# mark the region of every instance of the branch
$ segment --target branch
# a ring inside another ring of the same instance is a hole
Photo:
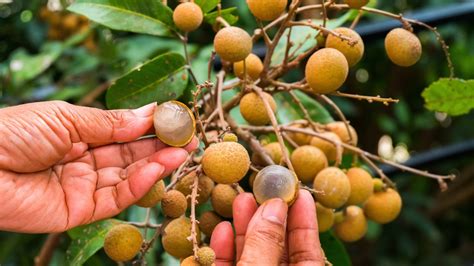
[[[192,241],[193,245],[193,252],[196,259],[197,257],[197,253],[199,248],[198,244],[197,235],[197,226],[198,222],[196,216],[196,205],[197,201],[196,200],[198,196],[199,180],[201,173],[197,173],[194,178],[193,184],[192,184],[191,203],[191,212],[190,216],[191,224],[191,234],[189,238],[188,236],[188,240]]]
[[[35,262],[35,266],[45,266],[49,265],[53,254],[55,249],[59,243],[62,233],[52,233],[47,236],[47,237],[41,249],[39,254],[35,257],[34,262]]]
[[[365,100],[370,103],[375,102],[381,102],[385,105],[389,105],[389,103],[398,103],[399,101],[399,99],[387,98],[383,98],[378,95],[376,96],[369,96],[354,94],[344,93],[337,91],[333,93],[332,94],[332,95],[342,97],[353,98],[351,99]]]

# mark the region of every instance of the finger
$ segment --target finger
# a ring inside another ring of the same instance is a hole
[[[234,238],[232,226],[229,222],[225,221],[218,224],[215,228],[213,232],[211,237],[210,246],[214,251],[216,255],[215,266],[232,266],[234,261]]]
[[[261,205],[249,223],[245,238],[245,242],[241,258],[238,265],[278,265],[285,245],[286,223],[288,207],[280,198],[274,198]]]
[[[236,240],[235,238],[236,248],[236,256],[237,262],[240,258],[243,250],[246,231],[247,233],[247,228],[253,216],[257,210],[257,204],[252,194],[250,193],[240,193],[235,199],[233,203],[233,215],[234,213],[233,222],[236,234]]]
[[[78,143],[73,143],[72,146],[71,150],[64,156],[62,160],[57,163],[59,164],[64,164],[75,160],[79,158],[84,155],[84,154],[88,149],[88,145],[85,143],[80,142]]]
[[[290,265],[324,265],[319,238],[317,222],[317,218],[315,214],[315,206],[313,198],[309,192],[305,190],[300,190],[298,198],[289,210],[288,221],[288,245],[289,261]]]

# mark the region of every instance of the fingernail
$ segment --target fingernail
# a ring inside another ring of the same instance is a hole
[[[156,106],[156,103],[153,103],[146,105],[137,109],[132,110],[132,113],[138,117],[147,117],[152,116]]]
[[[288,208],[287,204],[282,201],[281,199],[277,198],[269,200],[265,203],[264,204],[264,208],[262,214],[263,218],[269,221],[284,225],[286,220]]]

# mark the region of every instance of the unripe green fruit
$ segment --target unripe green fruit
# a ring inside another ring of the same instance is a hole
[[[366,216],[370,219],[380,224],[385,224],[390,222],[396,219],[401,211],[402,205],[402,200],[398,192],[390,188],[389,187],[386,191],[376,192],[368,199],[364,205],[364,211]]]
[[[196,30],[201,24],[203,20],[203,14],[201,8],[196,4],[192,2],[186,2],[178,5],[175,9],[173,13],[173,20],[176,26],[181,30],[186,32],[190,32]]]
[[[176,190],[169,190],[164,196],[161,202],[161,207],[164,215],[168,217],[174,218],[178,218],[179,217],[185,213],[187,208],[187,201],[185,196],[180,192]]]
[[[406,67],[411,66],[418,62],[421,56],[422,52],[422,47],[420,41],[416,35],[409,31],[402,28],[395,28],[388,33],[385,39],[385,46],[386,52],[391,61],[396,64],[400,66]]]
[[[275,164],[280,164],[281,161],[283,157],[282,151],[279,143],[277,142],[273,142],[263,146],[263,148]],[[253,162],[258,165],[266,165],[264,161],[259,154],[255,153],[252,156],[252,162]]]
[[[320,171],[314,180],[313,185],[314,189],[321,192],[316,194],[317,201],[327,208],[331,208],[335,209],[340,207],[345,204],[350,195],[350,183],[346,175],[343,171],[338,168],[334,167],[329,167]]]
[[[132,259],[137,255],[140,250],[143,240],[141,233],[137,228],[131,225],[127,224],[120,224],[112,227],[107,233],[105,237],[104,244],[104,250],[108,256],[113,260],[119,262],[123,262],[128,261]]]
[[[305,145],[306,146],[301,146],[295,149],[291,155],[291,162],[293,166],[295,172],[299,180],[304,183],[308,183],[312,182],[318,173],[329,165],[326,157],[324,153],[318,148],[313,146]]]
[[[141,207],[148,208],[155,206],[157,203],[161,201],[165,193],[165,185],[163,181],[162,179],[153,185],[149,192],[138,201],[134,204]]]
[[[228,218],[232,218],[233,210],[232,206],[234,199],[238,196],[238,191],[230,185],[224,184],[217,184],[213,190],[211,196],[211,203],[213,208],[215,212],[224,217]]]
[[[191,234],[191,223],[190,219],[182,216],[182,217],[172,220],[164,229],[162,240],[163,247],[166,252],[173,256],[177,258],[184,258],[189,256],[193,254],[193,243],[188,238]],[[196,236],[198,244],[200,244],[201,236],[200,230],[198,226],[196,229]]]
[[[295,173],[289,170],[285,167],[277,165],[271,165],[264,168],[258,172],[253,183],[253,193],[258,203],[262,204],[266,201],[272,198],[279,198],[286,202],[286,203],[291,204],[296,200],[298,192],[298,180]]]
[[[154,113],[154,126],[157,137],[165,144],[176,147],[183,147],[191,142],[195,134],[195,118],[191,110],[183,103],[176,101],[168,101],[157,106]]]
[[[373,181],[373,191],[376,192],[380,192],[384,190],[385,189],[385,185],[382,180],[378,178],[375,178],[371,181]]]
[[[203,213],[202,213],[199,219],[199,226],[201,230],[206,236],[211,237],[212,233],[214,229],[219,223],[223,221],[223,220],[219,215],[212,211],[207,211]]]
[[[224,140],[222,141],[229,142],[238,142],[238,138],[235,134],[231,133],[227,133],[225,134],[224,134],[222,139]]]
[[[323,48],[314,53],[308,60],[305,70],[305,76],[309,85],[315,93],[321,93],[321,94],[333,92],[340,88],[347,78],[349,69],[348,63],[344,55],[334,48]]]
[[[318,226],[318,230],[320,233],[328,231],[333,226],[334,222],[334,217],[335,217],[333,209],[327,208],[320,204],[316,202],[315,205],[316,205],[316,209]]]
[[[260,58],[254,54],[250,53],[244,61],[235,62],[233,66],[234,72],[235,75],[241,79],[244,79],[244,73],[252,80],[257,80],[263,70],[263,64]],[[244,66],[244,62],[245,61],[245,69]]]
[[[233,142],[222,142],[211,145],[207,148],[204,153],[201,164],[205,174],[217,183],[226,184],[231,184],[240,181],[246,174],[250,166],[250,160],[248,152],[241,144]]]
[[[277,18],[285,11],[287,4],[287,0],[247,0],[248,7],[253,15],[260,20],[265,21],[269,21],[273,20]]]
[[[337,157],[338,150],[336,145],[331,142],[325,140],[321,138],[315,137],[314,136],[311,140],[310,145],[314,146],[318,148],[322,151],[323,151],[329,161],[335,161]],[[338,135],[332,132],[322,132],[321,135],[336,142],[342,142]],[[342,151],[343,150],[341,146],[341,153]]]
[[[328,35],[326,43],[326,48],[333,48],[338,50],[344,55],[347,60],[350,68],[359,62],[363,56],[364,52],[364,44],[362,39],[359,34],[350,28],[341,27],[333,30],[333,31],[351,39],[351,40],[357,42],[353,45],[350,45],[347,41],[340,38],[331,34]]]
[[[242,29],[234,26],[221,29],[216,35],[214,41],[214,47],[216,52],[223,60],[231,62],[236,62],[244,60],[247,56],[251,53],[253,45],[252,39],[248,33]]]
[[[197,259],[199,263],[203,266],[210,266],[215,262],[216,256],[214,250],[209,247],[202,247],[198,250],[197,255]]]
[[[348,5],[350,6],[348,7],[355,9],[359,9],[367,4],[368,4],[369,0],[344,0],[344,3]]]
[[[364,203],[373,193],[373,183],[371,175],[365,170],[358,167],[354,167],[349,169],[346,175],[349,179],[351,186],[351,191],[350,196],[346,204],[349,205],[358,205]]]
[[[343,213],[343,221],[335,224],[334,227],[334,231],[337,237],[346,242],[354,242],[361,239],[365,235],[367,231],[367,220],[362,209],[357,206],[348,206]]]
[[[256,93],[252,92],[243,96],[240,102],[240,111],[242,115],[247,122],[252,125],[266,125],[271,121],[269,116],[265,107],[264,101]],[[263,91],[263,96],[270,106],[273,112],[277,112],[276,111],[277,106],[275,101],[271,95]]]

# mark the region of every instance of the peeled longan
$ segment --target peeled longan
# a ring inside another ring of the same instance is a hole
[[[356,130],[350,125],[347,127],[345,123],[341,121],[335,121],[337,122],[332,122],[327,124],[326,127],[332,132],[339,136],[339,137],[344,143],[349,144],[356,146],[358,142],[358,136]]]
[[[277,165],[271,165],[264,168],[258,172],[253,183],[253,192],[257,202],[260,204],[272,198],[279,198],[291,205],[296,199],[298,191],[298,180],[295,173],[291,171],[285,167]]]
[[[316,211],[318,224],[318,230],[320,233],[328,231],[333,226],[334,222],[334,210],[329,208],[327,208],[317,202],[315,203],[316,207]]]
[[[353,167],[348,170],[346,175],[349,179],[351,186],[351,191],[350,196],[346,204],[349,205],[356,205],[364,203],[373,193],[373,189],[374,187],[371,174],[362,168],[358,167]]]
[[[201,164],[205,174],[217,183],[226,184],[231,184],[240,181],[246,174],[250,167],[250,158],[248,152],[241,144],[234,142],[222,142],[211,145],[207,148],[204,153]]]
[[[165,144],[176,147],[183,147],[191,142],[195,134],[195,119],[191,110],[183,103],[176,101],[168,101],[157,106],[154,113],[154,126],[157,137]]]
[[[334,231],[337,237],[346,242],[354,242],[361,239],[366,234],[367,230],[367,220],[361,208],[357,206],[348,206],[343,213],[343,219],[341,222],[334,224]]]
[[[169,190],[164,196],[161,203],[162,210],[164,215],[168,217],[175,218],[179,217],[185,213],[187,208],[187,201],[185,196],[180,192],[176,190]]]
[[[238,196],[238,191],[230,185],[224,184],[217,184],[213,190],[211,196],[211,203],[213,208],[215,212],[224,217],[228,218],[232,218],[233,211],[232,206],[234,199]]]
[[[157,203],[161,201],[165,193],[165,185],[163,181],[162,179],[153,185],[149,192],[138,201],[134,204],[141,207],[148,208],[155,206]]]
[[[213,211],[207,211],[203,213],[202,213],[200,217],[199,218],[199,227],[204,234],[209,237],[211,236],[213,231],[218,224],[224,220],[217,214]]]
[[[244,73],[253,80],[257,80],[263,70],[263,64],[260,58],[256,55],[252,53],[251,52],[243,61],[235,62],[233,66],[234,72],[235,75],[241,79],[244,79]],[[245,69],[244,66],[244,60],[245,62]]]
[[[344,3],[348,5],[351,8],[355,9],[359,9],[367,4],[368,4],[369,0],[344,0]]]
[[[287,0],[247,0],[247,3],[251,12],[254,16],[260,20],[265,21],[269,21],[273,20],[277,18],[285,11],[287,4]]]
[[[128,261],[132,259],[137,255],[140,250],[143,240],[141,233],[136,227],[128,224],[120,224],[112,227],[107,233],[105,237],[104,244],[104,250],[108,256],[114,261],[121,262]]]
[[[248,33],[242,29],[234,26],[221,29],[216,35],[214,41],[214,47],[217,53],[223,60],[231,62],[236,62],[244,60],[247,56],[251,53],[253,45],[252,39]]]
[[[173,220],[167,224],[163,231],[162,243],[165,251],[171,255],[177,258],[184,258],[189,256],[193,254],[193,243],[188,238],[191,234],[191,222],[189,218],[183,216]],[[198,244],[200,244],[201,236],[200,230],[198,226],[196,230]]]
[[[265,125],[270,123],[270,118],[265,107],[264,101],[261,99],[257,93],[252,92],[244,95],[240,102],[240,111],[242,115],[247,122],[252,125]],[[275,101],[271,95],[263,91],[263,96],[269,104],[274,113],[276,110],[277,106]]]
[[[341,27],[333,30],[333,31],[351,39],[351,40],[357,42],[353,45],[347,43],[349,42],[331,34],[328,35],[326,43],[326,48],[333,48],[338,50],[344,55],[347,60],[350,68],[359,62],[363,56],[364,52],[364,44],[362,39],[359,34],[350,28]]]
[[[315,93],[322,93],[320,94],[329,93],[335,91],[341,87],[345,81],[348,75],[349,67],[348,63],[344,55],[339,51],[333,48],[324,48],[315,52],[308,60],[305,70],[305,76],[309,85]]]
[[[294,168],[294,170],[299,180],[300,180],[304,183],[309,183],[313,181],[316,176],[320,171],[328,166],[328,162],[326,157],[324,153],[318,148],[310,145],[304,145],[306,146],[301,146],[295,149],[291,155],[291,162]]]
[[[401,211],[402,205],[402,200],[398,192],[390,188],[385,191],[375,192],[372,196],[371,195],[364,205],[364,212],[367,217],[372,220],[380,224],[385,224],[390,222],[396,219]]]
[[[388,33],[385,39],[385,49],[388,56],[392,62],[400,66],[406,67],[411,66],[418,62],[421,56],[422,52],[422,47],[420,41],[416,35],[409,31],[402,28],[395,28]]]
[[[324,206],[328,208],[332,208],[335,209],[343,206],[346,202],[350,195],[350,183],[346,175],[343,171],[338,168],[334,167],[328,167],[319,172],[314,180],[313,185],[314,189],[321,192],[316,194],[316,200]]]
[[[281,148],[279,143],[277,142],[273,142],[263,146],[263,148],[275,164],[280,164],[280,160],[281,161],[283,156]],[[255,153],[252,156],[252,161],[258,165],[266,165],[264,161],[259,154]]]
[[[321,138],[315,137],[314,136],[311,140],[310,145],[314,146],[318,148],[322,151],[323,151],[329,161],[335,161],[337,157],[337,146],[331,142],[325,140]],[[322,132],[321,135],[336,142],[342,142],[338,135],[332,132]],[[342,152],[342,147],[341,150]]]
[[[196,30],[201,24],[203,20],[203,14],[201,8],[196,4],[192,2],[186,2],[178,5],[175,9],[173,13],[173,20],[176,26],[181,30],[186,32],[190,32]]]

